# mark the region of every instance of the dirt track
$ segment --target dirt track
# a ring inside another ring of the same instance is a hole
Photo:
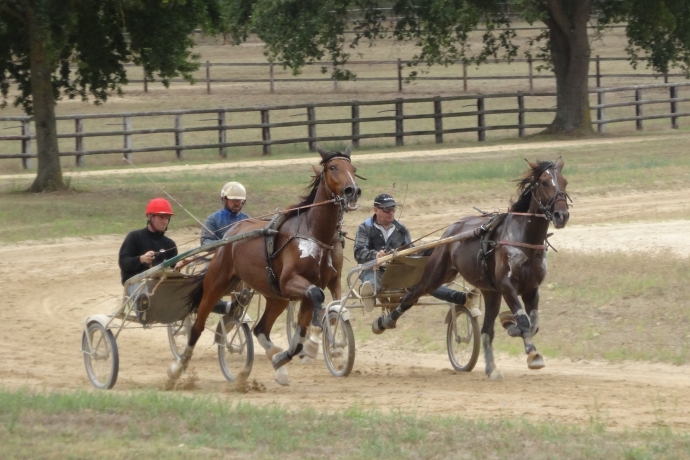
[[[354,405],[437,414],[458,414],[473,418],[524,417],[529,419],[587,423],[592,417],[615,429],[664,424],[683,430],[690,428],[690,367],[645,363],[614,364],[550,359],[542,371],[528,371],[523,357],[498,356],[497,362],[507,380],[499,383],[489,381],[483,374],[483,357],[472,373],[454,374],[445,354],[416,354],[402,349],[389,349],[385,336],[358,344],[353,375],[343,379],[332,378],[322,361],[289,364],[291,387],[281,387],[273,381],[273,372],[262,352],[257,354],[252,375],[261,389],[240,395],[221,375],[209,333],[204,334],[198,345],[190,368],[198,377],[196,393],[219,394],[231,400],[296,408],[310,406],[336,410]],[[4,355],[0,363],[0,385],[10,388],[25,386],[50,389],[91,389],[79,350],[84,317],[114,310],[121,295],[116,258],[122,236],[104,236],[47,243],[39,242],[0,246],[0,275],[3,279],[0,345]],[[603,207],[601,201],[582,199],[572,211],[571,225],[550,240],[561,250],[617,250],[634,238],[637,251],[671,250],[680,258],[690,255],[690,240],[686,221],[648,222],[602,225],[611,215],[628,220],[642,219],[620,203],[646,201],[664,208],[669,213],[688,210],[688,190],[612,197]],[[126,330],[118,339],[120,354],[120,376],[114,391],[161,388],[171,356],[164,329]],[[422,222],[430,228],[447,223],[450,216],[467,214],[468,206],[425,208],[422,215],[411,210],[407,222]],[[355,314],[354,329],[367,328],[375,314]],[[194,238],[189,229],[170,233],[179,242]],[[281,321],[281,328],[272,336],[277,343],[285,344]]]

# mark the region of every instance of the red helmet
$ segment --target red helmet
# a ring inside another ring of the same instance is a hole
[[[145,215],[155,214],[170,215],[170,216],[174,215],[170,203],[166,199],[162,198],[154,198],[147,205]]]

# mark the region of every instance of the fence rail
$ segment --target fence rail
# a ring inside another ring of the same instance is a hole
[[[202,76],[196,80],[205,84],[207,93],[211,94],[213,84],[224,83],[268,83],[269,91],[274,94],[277,83],[332,82],[334,91],[338,90],[341,82],[330,77],[275,77],[275,67],[282,67],[284,63],[236,62],[219,62],[213,63],[207,60],[202,66]],[[516,58],[509,61],[513,63],[527,63],[526,73],[522,75],[486,75],[470,76],[468,63],[460,61],[455,62],[462,70],[462,75],[454,76],[429,76],[419,75],[415,77],[415,81],[463,81],[463,91],[467,93],[470,81],[513,80],[527,80],[529,91],[534,91],[534,80],[541,79],[554,79],[555,75],[539,75],[534,73],[534,63],[539,62],[531,59]],[[602,57],[598,55],[589,61],[594,64],[594,73],[590,74],[589,78],[594,80],[596,87],[601,87],[601,81],[605,78],[663,78],[665,83],[669,82],[668,78],[687,78],[687,74],[679,72],[664,74],[650,72],[630,73],[606,73],[602,71],[602,62],[628,61],[628,57]],[[397,82],[398,92],[403,92],[405,79],[403,69],[414,62],[399,59],[393,60],[349,61],[346,66],[389,66],[392,75],[395,71],[395,76],[371,77],[358,77],[354,82],[370,82],[374,81],[383,82]],[[267,68],[266,78],[212,78],[212,67],[260,67]],[[144,79],[130,79],[129,83],[143,83],[145,93],[150,83],[144,75]],[[306,66],[332,67],[330,63],[307,63]],[[506,59],[492,59],[487,62],[492,64],[507,63]],[[176,78],[169,81],[173,83],[187,83],[184,79]],[[129,64],[125,67],[138,67],[133,64]]]
[[[436,143],[444,143],[444,135],[475,132],[479,141],[485,141],[487,130],[516,130],[519,137],[524,136],[527,129],[548,127],[548,123],[527,123],[526,114],[554,113],[555,107],[529,107],[526,102],[556,96],[556,92],[541,92],[527,93],[510,93],[466,95],[437,97],[284,105],[253,107],[204,109],[58,116],[59,121],[74,121],[74,132],[58,133],[58,139],[75,139],[74,151],[61,151],[60,156],[75,156],[78,167],[83,165],[85,156],[107,154],[123,154],[129,161],[134,153],[173,151],[178,159],[183,159],[185,150],[216,149],[221,157],[227,157],[227,149],[232,147],[261,146],[264,154],[270,154],[272,145],[305,143],[313,151],[317,142],[348,141],[358,148],[362,139],[394,138],[397,146],[404,145],[405,137],[433,135]],[[670,118],[672,128],[678,128],[678,118],[690,116],[690,112],[678,111],[678,103],[690,101],[690,97],[679,98],[679,88],[690,86],[690,82],[675,83],[591,89],[590,93],[597,94],[597,104],[590,107],[597,114],[592,123],[597,125],[599,132],[605,132],[608,124],[634,121],[637,130],[643,130],[643,120]],[[21,153],[0,154],[0,159],[21,159],[24,168],[29,168],[31,159],[35,158],[31,145],[35,135],[31,134],[31,117],[0,117],[0,122],[17,122],[21,124],[4,129],[20,129],[22,134],[0,136],[0,143],[20,141]],[[173,134],[170,145],[133,147],[132,135]],[[123,128],[115,131],[84,131],[84,121],[90,119],[119,119]],[[133,129],[133,120],[156,116],[174,117],[173,127],[159,127],[147,129]],[[84,149],[84,139],[106,137],[123,138],[122,148]],[[351,117],[317,119],[317,108],[350,107]],[[184,144],[184,133],[217,132],[217,142],[190,144]],[[301,110],[307,120],[271,122],[271,114],[284,110]],[[350,125],[349,134],[317,136],[317,127],[321,125],[344,125]],[[306,127],[305,136],[272,139],[272,129]],[[226,115],[254,113],[261,122],[230,124],[226,123]],[[190,115],[214,115],[203,120],[215,123],[184,128],[183,117]],[[256,136],[254,140],[227,142],[227,131],[248,131]],[[604,95],[622,92],[633,92],[634,100],[607,104]],[[606,109],[634,107],[634,116],[606,118]],[[394,115],[362,116],[360,112],[363,107],[392,106],[393,110],[380,110],[376,113],[394,112]],[[392,122],[391,130],[362,133],[362,124]],[[489,124],[485,117],[494,115],[516,115],[516,123]],[[643,108],[652,104],[668,104],[669,112],[644,115]],[[474,121],[469,126],[444,128],[444,121],[468,117]],[[515,107],[486,110],[486,100],[507,100]],[[471,110],[444,110],[444,103],[468,101]],[[433,129],[409,129],[410,121],[433,120]],[[643,99],[644,91],[669,90],[668,98]],[[426,113],[405,114],[405,106],[428,103]]]

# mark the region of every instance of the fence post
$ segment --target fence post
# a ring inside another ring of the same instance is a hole
[[[353,101],[351,107],[352,129],[352,144],[354,148],[359,148],[360,144],[360,137],[359,139],[360,131],[360,122],[358,121],[360,116],[359,105],[359,101]]]
[[[518,108],[518,137],[524,137],[525,133],[525,116],[524,99],[524,95],[521,94],[517,96]]]
[[[635,99],[636,103],[635,108],[635,117],[643,117],[643,107],[640,101],[642,101],[642,89],[635,89]],[[643,120],[638,118],[636,121],[636,130],[640,131],[643,130]]]
[[[463,91],[466,92],[468,91],[467,69],[467,64],[464,60],[463,63]]]
[[[605,101],[605,92],[597,92],[597,105],[604,105]],[[597,120],[603,122],[605,118],[605,113],[604,108],[600,107],[597,110]],[[606,133],[606,127],[605,123],[598,123],[598,133]]]
[[[316,151],[316,142],[314,139],[316,136],[315,111],[313,104],[307,107],[308,134],[307,135],[310,140],[308,142],[308,149],[312,152]]]
[[[174,120],[175,133],[174,134],[176,150],[176,156],[179,161],[183,159],[183,133],[182,114],[176,114]]]
[[[266,126],[262,126],[262,131],[263,151],[263,155],[268,155],[271,153],[270,138],[270,127],[268,126],[270,122],[269,113],[269,109],[261,109],[260,114],[261,112],[261,124]]]
[[[274,93],[274,64],[275,63],[271,62],[269,68],[270,91],[270,93]]]
[[[666,72],[664,72],[664,84],[668,84],[668,73]]]
[[[678,87],[674,85],[670,87],[671,108],[671,113],[674,114],[678,113],[677,106],[677,101],[674,100],[678,98]],[[672,116],[671,119],[671,124],[673,129],[679,129],[678,121],[678,117]]]
[[[142,66],[143,75],[144,91],[146,94],[148,91],[148,81],[146,72],[145,67]]]
[[[530,57],[528,57],[528,63],[529,83],[529,91],[533,93],[533,64],[532,60],[530,55]]]
[[[436,96],[433,103],[434,105],[434,114],[435,132],[435,143],[443,143],[443,119],[442,104],[440,96]]]
[[[396,146],[400,146],[404,145],[404,137],[403,114],[403,98],[397,98],[395,104],[395,112],[396,118],[395,122],[396,142]]]
[[[601,87],[601,81],[600,62],[600,55],[596,55],[596,63],[595,67],[596,71],[596,87],[599,88]]]
[[[132,156],[131,152],[132,146],[132,135],[128,133],[132,130],[131,117],[127,116],[123,118],[124,132],[125,130],[124,141],[124,157],[128,162],[132,163]]]
[[[484,101],[484,97],[480,95],[477,99],[478,124],[477,129],[478,137],[478,141],[485,141],[485,126]]]
[[[403,92],[402,81],[402,67],[401,58],[398,58],[397,68],[398,84],[398,92],[401,93]]]
[[[24,136],[24,139],[22,139],[22,154],[28,155],[32,155],[31,140],[31,123],[28,117],[22,121],[22,136]],[[22,165],[23,169],[27,169],[31,168],[31,159],[25,156],[22,160]]]
[[[206,64],[206,78],[207,94],[210,94],[211,92],[210,70],[210,68],[211,66],[209,61],[207,59]]]
[[[84,151],[83,138],[81,135],[83,132],[83,119],[79,118],[75,118],[75,149],[78,153]],[[83,155],[77,154],[75,158],[75,162],[78,167],[84,166],[84,160]]]
[[[226,144],[226,131],[225,127],[226,123],[226,119],[225,116],[226,114],[224,110],[220,110],[218,113],[218,128],[219,126],[218,135],[218,141],[220,145],[219,148],[219,156],[223,158],[227,158],[227,147],[222,144]]]

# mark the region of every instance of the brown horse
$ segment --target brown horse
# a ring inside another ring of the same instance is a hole
[[[276,371],[276,381],[288,385],[287,372],[283,366],[302,350],[308,325],[320,326],[320,314],[325,297],[323,289],[333,276],[325,276],[334,271],[331,258],[332,243],[337,226],[343,213],[357,208],[357,201],[361,193],[355,179],[356,168],[351,164],[349,147],[343,152],[318,150],[321,156],[321,168],[315,167],[310,193],[288,213],[275,238],[275,251],[267,257],[265,238],[247,238],[221,247],[211,261],[205,273],[195,282],[200,283],[191,296],[191,308],[198,307],[197,319],[191,330],[188,345],[180,358],[171,364],[168,375],[173,380],[179,378],[191,358],[194,347],[202,332],[207,318],[220,298],[234,288],[241,280],[266,298],[266,309],[253,331],[260,345],[264,348]],[[287,351],[282,351],[270,341],[270,331],[276,319],[285,309],[290,300],[301,300],[297,328]],[[225,238],[265,227],[267,222],[251,219],[240,222],[229,229]]]
[[[451,237],[484,226],[486,236],[465,239],[435,248],[430,257],[421,281],[401,301],[400,305],[388,315],[376,319],[371,328],[376,334],[394,328],[398,318],[416,303],[421,296],[429,293],[443,284],[451,281],[459,274],[469,283],[481,290],[485,301],[485,316],[481,334],[486,364],[486,374],[493,380],[503,380],[502,374],[495,364],[492,349],[495,321],[499,313],[501,298],[504,298],[513,315],[501,315],[502,322],[510,335],[523,338],[529,369],[541,369],[544,365],[543,358],[533,343],[533,336],[538,330],[538,313],[539,287],[547,273],[546,238],[550,222],[558,229],[565,227],[569,217],[566,188],[567,180],[562,176],[563,162],[560,157],[555,163],[547,162],[529,163],[530,168],[518,185],[518,201],[511,206],[508,213],[487,217],[467,217],[451,225],[442,237]]]

